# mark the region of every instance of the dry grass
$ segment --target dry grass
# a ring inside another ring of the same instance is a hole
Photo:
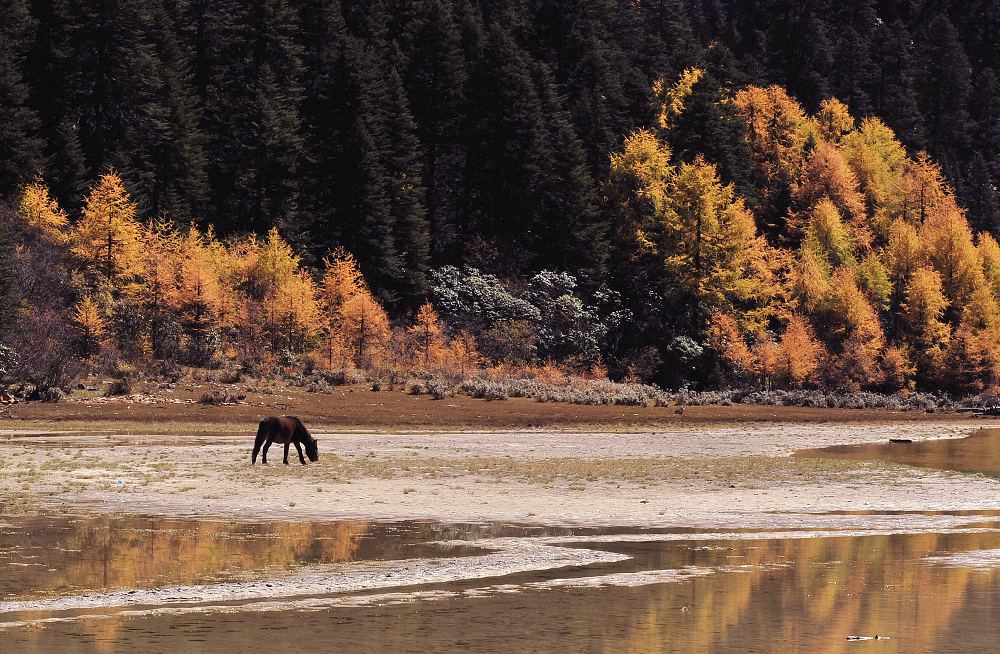
[[[587,483],[605,483],[653,484],[701,482],[711,484],[762,484],[784,482],[815,483],[832,478],[900,468],[891,464],[823,459],[796,459],[784,457],[640,458],[587,459],[583,458],[516,459],[505,457],[381,457],[370,455],[340,458],[328,457],[301,470],[295,467],[292,475],[307,475],[314,480],[341,482],[368,478],[383,479],[450,479],[469,477],[496,483],[567,484],[571,490],[584,490]],[[271,466],[273,471],[260,478],[269,485],[280,483],[286,472],[284,466]],[[230,477],[244,481],[247,473],[241,472]]]

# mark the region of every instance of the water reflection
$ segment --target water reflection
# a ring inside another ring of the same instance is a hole
[[[909,465],[986,474],[992,476],[1000,476],[1000,429],[982,429],[965,438],[922,441],[911,443],[881,443],[857,445],[845,445],[806,450],[795,453],[797,457],[815,457],[857,460],[886,460]]]
[[[35,517],[0,526],[0,600],[25,599],[95,591],[198,584],[279,575],[306,565],[357,561],[464,555],[471,552],[460,548],[435,546],[429,542],[451,537],[456,528],[428,523],[376,524],[362,521],[316,522],[245,522],[110,516],[83,516],[70,518]],[[481,534],[492,535],[488,527],[482,527]]]
[[[300,633],[318,650],[380,652],[439,651],[515,652],[871,652],[963,652],[996,651],[996,620],[1000,615],[1000,574],[936,565],[926,559],[944,554],[1000,548],[1000,532],[980,532],[788,539],[728,540],[598,543],[593,546],[630,555],[631,560],[582,569],[528,573],[498,580],[462,582],[438,586],[451,594],[445,599],[404,603],[376,602],[362,606],[325,608],[317,611],[250,612],[122,617],[50,624],[43,629],[18,628],[2,633],[4,652],[287,652],[301,650]],[[595,576],[650,570],[687,568],[742,568],[738,571],[717,573],[675,583],[630,587],[530,589],[532,581],[571,576]],[[415,539],[435,535],[433,525],[369,525],[360,540],[399,540],[399,529]],[[485,535],[528,535],[522,527],[487,526]],[[845,635],[889,635],[890,641],[847,642]],[[513,583],[520,591],[482,593],[482,586],[494,587]],[[445,527],[455,535],[473,536],[474,526]]]

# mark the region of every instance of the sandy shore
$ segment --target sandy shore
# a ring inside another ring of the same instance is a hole
[[[485,431],[460,433],[319,433],[321,461],[300,467],[292,450],[290,466],[282,466],[280,448],[271,448],[269,466],[249,466],[250,436],[161,437],[154,434],[110,435],[36,435],[0,432],[5,448],[0,470],[0,498],[8,511],[91,510],[181,516],[203,515],[261,519],[429,519],[459,522],[504,521],[527,523],[639,526],[752,527],[867,527],[874,520],[858,515],[819,515],[831,512],[938,511],[1000,509],[1000,480],[877,462],[853,462],[790,458],[794,450],[837,444],[875,442],[901,436],[915,440],[961,437],[982,426],[981,421],[935,421],[920,423],[764,423],[745,426],[677,425],[644,432]]]

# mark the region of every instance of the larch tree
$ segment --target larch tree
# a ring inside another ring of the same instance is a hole
[[[444,335],[444,329],[439,317],[433,306],[429,301],[419,307],[414,323],[407,331],[413,339],[416,346],[416,354],[426,371],[440,363],[444,357],[446,341]]]
[[[792,314],[789,319],[787,327],[782,335],[779,343],[784,367],[784,374],[789,383],[795,387],[800,387],[808,383],[816,383],[817,379],[817,374],[823,364],[826,354],[825,349],[820,341],[816,337],[812,327],[802,315]]]
[[[354,295],[347,300],[342,308],[342,328],[345,339],[351,348],[355,363],[358,367],[367,368],[371,366],[389,338],[391,332],[388,317],[382,305],[369,293],[365,291]]]
[[[831,371],[832,383],[847,388],[854,388],[876,383],[880,380],[881,372],[879,364],[880,356],[885,345],[884,335],[877,313],[869,300],[857,285],[853,271],[844,265],[833,272],[828,294],[822,305],[821,318],[825,334],[832,342],[833,365]]]
[[[951,334],[950,328],[943,320],[948,303],[943,287],[941,275],[932,268],[922,267],[913,272],[906,287],[905,300],[902,306],[903,317],[913,336],[918,353],[917,358],[921,374],[925,377],[936,373],[940,365],[942,356]]]
[[[99,306],[89,295],[84,295],[76,305],[73,312],[73,322],[78,331],[80,338],[80,349],[82,357],[86,359],[96,354],[99,350],[107,329],[107,322],[103,316]]]
[[[855,253],[856,241],[849,227],[845,225],[837,208],[829,199],[824,198],[812,209],[805,231],[802,247],[810,252],[824,267],[828,273],[842,265],[852,266],[856,264]]]
[[[119,294],[128,294],[135,281],[143,272],[142,239],[142,228],[136,219],[137,206],[131,199],[120,176],[112,170],[104,175],[86,197],[81,217],[74,226],[70,236],[71,251],[83,262],[91,284],[105,285]]]
[[[17,205],[18,210],[27,225],[36,230],[43,238],[52,243],[65,245],[68,241],[68,216],[60,207],[57,201],[50,196],[48,188],[40,182],[35,182],[24,187]]]
[[[176,264],[176,291],[175,295],[176,309],[185,341],[187,356],[192,363],[203,365],[210,360],[213,349],[211,345],[213,331],[221,326],[225,293],[222,282],[212,262],[209,239],[192,225],[179,240]]]
[[[945,295],[953,306],[959,307],[965,304],[980,281],[982,271],[974,244],[972,232],[961,210],[952,204],[939,208],[930,215],[918,231],[926,260],[940,275]]]
[[[721,183],[713,166],[697,158],[693,163],[681,165],[671,182],[667,207],[662,216],[659,242],[654,246],[662,258],[668,277],[669,289],[695,299],[709,312],[695,317],[697,331],[705,329],[701,322],[717,309],[745,321],[759,321],[779,291],[775,266],[777,258],[762,237],[758,235],[754,219],[741,198],[736,197],[732,186]]]

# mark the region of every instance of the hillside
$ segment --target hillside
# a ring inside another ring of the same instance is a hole
[[[6,1],[0,79],[7,127],[0,135],[0,193],[8,200],[0,226],[1,371],[9,381],[58,387],[86,369],[131,379],[137,370],[170,376],[177,364],[259,371],[299,365],[368,370],[389,381],[416,371],[462,379],[479,370],[568,372],[667,385],[946,391],[961,394],[992,390],[1000,374],[1000,248],[994,238],[997,87],[988,29],[994,16],[976,3],[831,3],[561,2],[195,2],[75,3]]]

